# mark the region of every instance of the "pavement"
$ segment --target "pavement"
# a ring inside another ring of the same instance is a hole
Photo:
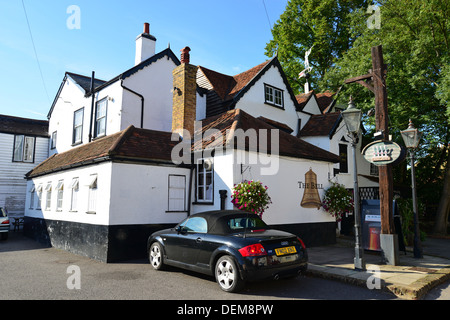
[[[450,280],[450,238],[428,238],[422,242],[423,252],[423,258],[419,259],[413,256],[413,248],[407,246],[405,252],[399,250],[399,263],[395,266],[386,264],[382,261],[381,252],[364,250],[364,257],[366,265],[366,271],[355,270],[353,260],[355,255],[354,240],[338,237],[336,244],[325,246],[308,248],[309,261],[308,266],[308,273],[313,276],[342,281],[352,284],[367,287],[371,289],[380,289],[390,292],[403,299],[412,300],[420,299],[436,286]]]

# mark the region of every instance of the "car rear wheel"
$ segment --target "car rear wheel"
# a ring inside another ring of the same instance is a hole
[[[161,246],[159,242],[154,242],[151,246],[149,252],[149,260],[152,267],[156,270],[161,270],[164,266],[163,255],[163,251]]]
[[[240,278],[238,269],[232,257],[228,256],[222,256],[217,262],[215,268],[215,274],[216,280],[219,285],[221,289],[227,292],[237,292],[242,289],[244,285],[244,281]]]

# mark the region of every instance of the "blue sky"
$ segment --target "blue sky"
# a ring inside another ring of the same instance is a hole
[[[238,74],[266,60],[263,49],[272,38],[269,21],[273,25],[285,10],[288,0],[175,0],[169,1],[139,0],[117,1],[93,0],[0,0],[0,114],[37,119],[45,119],[66,71],[90,76],[94,70],[98,79],[109,80],[134,65],[135,39],[143,30],[144,22],[150,22],[150,33],[157,38],[156,52],[164,50],[169,45],[178,57],[179,50],[186,46],[191,48],[191,64],[203,66],[230,75]],[[72,5],[79,7],[79,15],[67,9]],[[68,28],[68,23],[74,27],[79,20],[79,28]],[[38,59],[35,53],[28,23],[30,27]],[[28,17],[27,24],[23,3]]]

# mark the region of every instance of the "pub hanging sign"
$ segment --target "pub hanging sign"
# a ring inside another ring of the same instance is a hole
[[[404,160],[405,156],[405,150],[396,143],[391,141],[385,141],[379,140],[373,142],[369,144],[362,150],[362,154],[367,161],[373,164],[378,166],[390,164],[395,164],[399,163]]]

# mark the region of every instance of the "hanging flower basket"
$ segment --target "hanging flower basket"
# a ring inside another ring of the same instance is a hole
[[[353,212],[354,206],[353,194],[342,185],[337,183],[333,183],[329,188],[325,190],[321,205],[324,210],[328,212],[332,216],[336,218],[336,221],[341,221],[343,216],[347,213]]]
[[[272,202],[270,197],[267,192],[268,187],[263,185],[260,181],[245,181],[234,185],[232,192],[231,201],[235,207],[239,209],[257,214],[261,217],[266,209],[267,209]]]

